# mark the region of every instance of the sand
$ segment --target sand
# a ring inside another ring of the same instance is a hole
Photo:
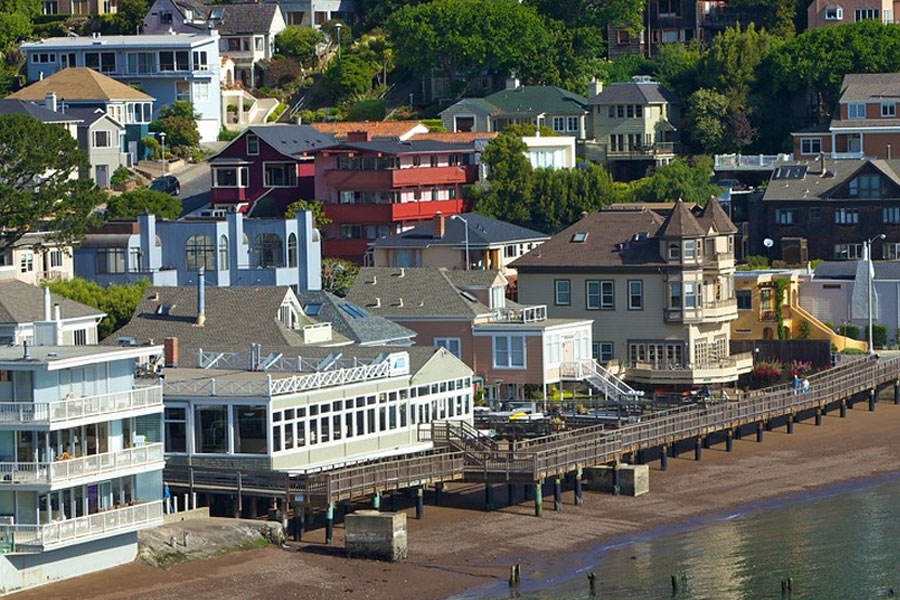
[[[733,453],[726,453],[724,443],[703,451],[702,461],[695,463],[693,451],[670,460],[667,472],[660,471],[658,461],[651,464],[651,493],[638,498],[620,497],[586,491],[584,506],[574,507],[572,491],[565,492],[563,510],[555,513],[551,496],[545,497],[543,519],[535,518],[531,502],[506,507],[506,486],[496,486],[497,510],[487,513],[480,510],[484,488],[471,483],[451,487],[441,508],[426,503],[424,520],[416,521],[409,501],[404,501],[409,518],[409,560],[396,564],[347,559],[342,556],[343,528],[336,526],[334,546],[325,546],[323,529],[306,533],[303,544],[292,544],[288,550],[271,547],[189,562],[163,569],[136,563],[11,596],[16,600],[68,598],[91,598],[95,600],[169,600],[183,597],[192,600],[298,598],[310,600],[340,598],[427,600],[444,598],[481,584],[505,581],[511,563],[522,563],[523,579],[536,569],[566,568],[566,553],[584,550],[601,541],[774,497],[900,469],[900,408],[882,400],[873,414],[861,403],[842,420],[835,411],[824,418],[822,427],[815,427],[811,419],[795,426],[794,434],[789,436],[783,426],[766,434],[762,444],[751,435],[735,441]]]

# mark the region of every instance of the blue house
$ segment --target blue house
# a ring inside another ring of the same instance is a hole
[[[154,286],[182,286],[196,284],[198,271],[203,267],[207,286],[291,286],[298,292],[321,289],[321,236],[314,227],[312,213],[302,210],[292,219],[245,219],[241,213],[229,213],[225,219],[209,218],[158,222],[154,215],[142,215],[135,221],[114,221],[87,235],[79,247],[74,252],[74,270],[76,276],[95,281],[101,285],[128,283],[146,279]]]
[[[204,33],[185,34],[72,37],[58,37],[23,43],[20,48],[27,60],[26,74],[29,82],[39,81],[69,67],[87,67],[135,88],[156,99],[151,118],[157,118],[161,108],[177,101],[191,101],[200,116],[197,122],[202,142],[217,140],[221,122],[219,34],[212,30]]]

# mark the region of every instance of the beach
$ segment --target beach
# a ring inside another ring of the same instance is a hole
[[[815,427],[812,418],[796,425],[791,436],[783,426],[765,434],[763,444],[750,435],[735,441],[733,453],[726,453],[724,443],[703,451],[702,461],[696,462],[692,451],[670,460],[667,472],[659,471],[659,461],[650,464],[651,492],[636,499],[586,491],[583,506],[574,506],[572,490],[565,491],[563,511],[553,511],[552,496],[545,496],[543,519],[534,517],[532,502],[506,507],[506,486],[496,486],[497,511],[482,511],[483,486],[474,484],[450,485],[442,507],[426,504],[424,520],[416,520],[410,500],[404,498],[409,526],[409,560],[395,564],[343,558],[343,527],[336,526],[334,545],[325,547],[323,528],[306,533],[302,544],[291,544],[289,550],[270,547],[179,564],[164,570],[136,563],[10,596],[16,600],[83,597],[105,600],[189,598],[193,600],[293,598],[318,599],[345,598],[435,600],[455,595],[475,586],[506,581],[510,564],[521,563],[523,580],[540,572],[565,570],[568,553],[584,551],[603,541],[781,496],[900,469],[900,409],[883,398],[873,414],[861,402],[841,420],[836,410],[824,418],[822,427]]]

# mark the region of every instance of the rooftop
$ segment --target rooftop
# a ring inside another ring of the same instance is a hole
[[[795,161],[776,165],[763,197],[763,201],[800,200],[823,200],[828,199],[838,192],[849,179],[862,169],[870,168],[882,174],[888,180],[894,183],[895,188],[900,188],[900,159],[823,159],[825,160]],[[900,197],[900,190],[890,197]]]
[[[559,115],[581,115],[588,110],[588,103],[587,98],[556,86],[535,86],[521,85],[514,89],[498,91],[485,97],[483,100],[493,106],[499,114],[510,115],[533,115],[544,113]]]
[[[470,151],[474,150],[473,143],[448,143],[426,139],[413,141],[376,140],[364,142],[345,142],[333,145],[325,150],[360,150],[380,153],[390,155]]]
[[[430,140],[448,143],[463,143],[468,144],[472,143],[476,140],[490,140],[500,134],[496,131],[492,132],[484,132],[473,131],[469,132],[438,132],[418,133],[408,138],[413,141],[424,140]]]
[[[119,359],[139,358],[149,353],[162,354],[162,346],[155,346],[151,348],[123,348],[112,346],[88,346],[29,346],[27,350],[30,358],[25,360],[25,348],[21,346],[0,346],[0,367],[14,369],[31,368],[44,366],[51,370],[60,369],[80,365]]]
[[[0,99],[0,115],[11,115],[18,114],[30,116],[44,123],[77,123],[80,119],[74,116],[53,111],[46,108],[24,100],[7,98],[5,99]]]
[[[550,235],[475,213],[465,213],[460,215],[466,222],[450,217],[444,219],[444,233],[442,237],[434,237],[434,225],[431,221],[399,234],[377,239],[371,246],[378,248],[446,246],[464,246],[466,242],[466,233],[468,229],[468,239],[470,247],[481,248],[495,245],[534,241],[544,241],[550,239]]]
[[[374,138],[404,139],[418,131],[427,131],[427,127],[418,121],[336,121],[332,122],[314,122],[309,125],[321,133],[330,134],[337,140],[346,140],[349,133],[363,131],[367,132]]]
[[[213,9],[221,9],[221,18],[215,19],[216,29],[222,34],[261,33],[266,33],[270,31],[274,19],[279,8],[277,4],[252,2],[244,4],[231,4],[203,5],[208,17],[211,17]]]
[[[16,280],[0,281],[0,323],[31,323],[44,320],[43,307],[44,292],[42,288]],[[63,320],[76,318],[91,317],[102,318],[107,314],[100,310],[55,294],[51,294],[51,303],[59,305]]]
[[[100,101],[117,100],[154,101],[153,97],[135,88],[117,81],[90,68],[84,67],[69,67],[33,83],[9,96],[8,98],[32,101],[43,101],[48,93],[55,93],[60,101]]]
[[[820,261],[816,267],[814,273],[814,277],[818,279],[835,279],[854,280],[858,266],[859,261]],[[900,281],[900,261],[873,261],[876,280],[883,280]]]
[[[299,294],[298,298],[307,316],[320,321],[331,323],[332,329],[353,342],[366,346],[392,344],[411,344],[416,333],[381,316],[367,311],[349,301],[324,291],[307,291]]]
[[[60,37],[46,38],[31,42],[22,43],[19,48],[24,51],[44,49],[111,48],[117,49],[159,47],[178,47],[202,45],[208,43],[218,43],[218,37],[199,32],[197,33],[182,33],[151,35],[129,35]]]
[[[335,145],[335,141],[331,136],[327,135],[308,125],[284,124],[252,125],[247,131],[256,135],[275,150],[283,154],[294,157],[326,147]],[[236,143],[245,144],[246,132],[236,138],[221,151],[211,160],[216,160],[227,148]]]
[[[889,100],[896,101],[900,100],[900,73],[866,73],[864,74],[846,74],[842,82],[841,89],[840,102],[879,102],[883,100]]]
[[[613,83],[608,85],[598,94],[589,99],[590,103],[596,105],[625,104],[639,104],[643,105],[671,103],[681,103],[680,99],[657,82],[649,80]]]

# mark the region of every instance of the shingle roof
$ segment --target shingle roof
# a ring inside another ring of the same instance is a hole
[[[900,159],[844,159],[836,160],[826,159],[824,163],[825,169],[823,173],[820,160],[798,161],[777,165],[772,177],[767,186],[762,201],[803,200],[822,200],[828,198],[833,190],[848,180],[857,172],[869,163],[894,182],[900,182]],[[793,178],[779,177],[780,173],[793,168],[806,168],[804,177]]]
[[[580,115],[588,111],[587,98],[555,86],[520,86],[513,90],[502,90],[486,96],[483,101],[499,110],[493,114],[523,115],[536,115],[542,113],[561,115]]]
[[[276,12],[280,10],[277,4],[248,3],[244,4],[221,4],[204,6],[208,14],[213,8],[222,8],[222,18],[216,21],[216,27],[220,33],[225,35],[246,33],[269,33]]]
[[[177,337],[182,352],[199,348],[242,349],[255,342],[268,346],[302,346],[302,341],[299,335],[291,331],[277,318],[279,309],[291,288],[284,286],[245,286],[223,287],[207,286],[205,304],[206,323],[203,327],[196,326],[197,312],[197,286],[151,287],[144,294],[130,322],[105,339],[103,343],[115,343],[119,337],[135,338],[138,345],[146,344],[150,339],[159,344],[166,337]],[[162,305],[170,306],[168,315],[156,314]]]
[[[814,270],[815,278],[826,279],[855,279],[858,261],[820,261]],[[900,261],[873,261],[876,280],[900,280]]]
[[[66,110],[66,114],[80,119],[79,127],[89,127],[97,121],[107,116],[107,114],[104,110],[97,108],[71,108]]]
[[[321,133],[307,125],[284,124],[250,126],[249,130],[258,136],[279,152],[292,155],[315,150],[334,144],[334,140],[329,136]]]
[[[598,94],[589,99],[590,103],[596,105],[623,104],[642,104],[681,103],[680,99],[657,82],[638,83],[633,81],[623,83],[611,83]]]
[[[671,214],[667,218],[656,234],[659,237],[665,237],[669,238],[680,237],[701,236],[707,233],[685,203],[679,199],[675,204]]]
[[[498,132],[483,132],[474,131],[470,132],[439,132],[419,133],[415,134],[408,139],[413,140],[430,140],[451,143],[470,143],[480,139],[492,139],[498,135]]]
[[[480,301],[467,298],[452,282],[445,268],[412,268],[364,267],[360,272],[347,295],[347,299],[367,311],[392,318],[426,316],[462,317],[469,318],[490,313],[490,309]]]
[[[473,144],[458,144],[427,140],[408,141],[374,140],[366,142],[345,142],[333,145],[331,149],[340,149],[344,148],[351,149],[365,150],[392,155],[418,153],[449,152],[469,150],[473,150]]]
[[[615,267],[666,264],[659,253],[659,240],[652,239],[665,220],[660,215],[648,209],[629,211],[620,210],[600,211],[591,213],[556,235],[551,239],[510,264],[513,268],[529,270],[554,269],[570,267]],[[580,242],[574,240],[581,239],[581,234],[585,238]],[[638,237],[647,238],[643,240],[634,239]]]
[[[314,318],[319,321],[331,322],[332,330],[361,345],[385,344],[411,341],[416,333],[381,316],[362,309],[346,300],[324,291],[308,291],[299,293],[298,298],[305,311],[310,304],[319,304],[318,311]]]
[[[31,323],[44,320],[43,307],[43,299],[44,293],[42,288],[15,280],[0,282],[0,323]],[[55,294],[51,294],[52,303],[59,304],[62,318],[67,319],[93,316],[99,318],[105,315],[101,310],[71,300]]]
[[[309,124],[319,132],[333,135],[336,140],[345,140],[350,132],[368,131],[373,138],[399,138],[407,136],[416,128],[421,129],[425,127],[421,122],[415,121],[340,121],[336,122],[314,122]]]
[[[30,116],[44,123],[74,123],[80,121],[77,117],[49,110],[43,107],[27,101],[7,98],[8,99],[0,99],[0,115],[13,115],[17,114]]]
[[[550,239],[549,235],[475,213],[465,213],[461,215],[468,223],[468,228],[461,219],[445,218],[444,235],[440,238],[433,237],[433,223],[428,222],[396,235],[378,239],[372,245],[377,248],[412,247],[422,247],[446,245],[455,246],[465,244],[467,228],[468,230],[470,247],[485,247],[490,245],[528,241],[537,241]]]
[[[74,101],[134,100],[141,101],[155,101],[153,97],[130,86],[124,84],[87,67],[69,67],[32,84],[10,95],[9,98],[33,101],[42,101],[48,93],[55,93],[59,100]]]
[[[469,270],[456,269],[454,270],[447,270],[446,274],[453,284],[461,288],[489,288],[502,276],[498,270],[485,270],[481,269]]]
[[[865,74],[846,74],[842,80],[840,102],[876,102],[886,99],[896,100],[900,99],[900,73],[869,73]]]
[[[715,196],[711,196],[706,204],[698,221],[706,231],[711,226],[719,233],[736,233],[738,229],[721,206]]]

